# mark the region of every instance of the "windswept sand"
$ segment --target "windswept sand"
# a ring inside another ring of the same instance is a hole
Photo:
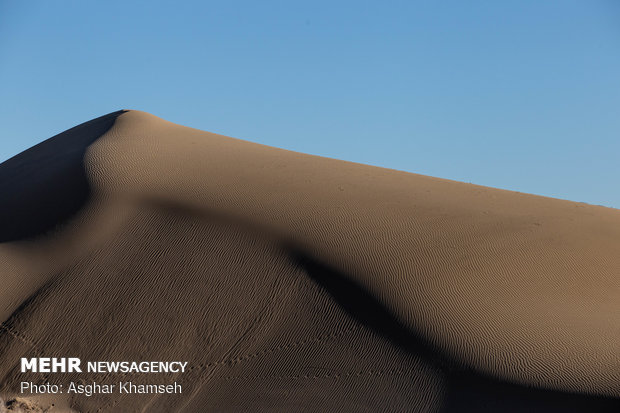
[[[64,405],[80,412],[361,411],[516,411],[573,412],[620,411],[620,210],[512,192],[287,151],[180,126],[140,111],[119,111],[75,127],[0,164],[0,395],[5,401],[17,398],[20,381],[109,381],[128,380],[183,384],[182,395],[126,395],[64,396],[38,403],[40,411],[62,411]],[[21,374],[19,357],[79,357],[83,360],[187,360],[190,372],[173,375]]]

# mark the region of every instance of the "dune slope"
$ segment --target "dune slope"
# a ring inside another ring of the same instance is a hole
[[[110,411],[559,411],[618,411],[620,403],[620,210],[483,187],[287,151],[180,126],[140,111],[119,111],[80,125],[22,153],[0,165],[0,393],[5,400],[15,398],[21,380],[41,381],[41,375],[19,373],[19,357],[68,356],[91,360],[188,360],[189,371],[175,377],[150,375],[147,380],[182,383],[182,395],[64,395],[35,403],[83,412]],[[117,375],[49,374],[49,382],[121,380]],[[122,380],[145,380],[145,376],[128,374]]]

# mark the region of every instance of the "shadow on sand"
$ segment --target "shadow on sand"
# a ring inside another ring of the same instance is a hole
[[[77,126],[53,137],[19,154],[0,164],[0,242],[17,241],[41,236],[65,222],[77,213],[88,200],[90,192],[83,161],[87,148],[112,127],[117,117],[126,111],[121,110],[103,116]]]
[[[405,351],[416,354],[444,373],[447,379],[445,397],[442,412],[531,412],[563,413],[592,412],[620,412],[620,399],[596,396],[590,396],[551,390],[538,389],[500,381],[470,370],[460,363],[435,349],[421,337],[417,335],[398,321],[383,304],[344,274],[326,266],[297,251],[294,255],[298,265],[319,285],[326,290],[347,313],[361,324],[386,338]]]

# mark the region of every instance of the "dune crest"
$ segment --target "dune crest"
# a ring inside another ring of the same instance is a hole
[[[6,195],[0,203],[0,276],[5,286],[0,293],[0,391],[10,396],[24,376],[17,370],[20,356],[55,353],[101,360],[178,358],[188,361],[191,371],[178,377],[187,391],[178,396],[99,395],[91,398],[73,397],[69,403],[79,411],[196,411],[295,410],[519,411],[528,408],[550,411],[615,411],[620,397],[620,210],[495,189],[283,150],[180,126],[140,111],[118,111],[78,126],[32,148],[0,165],[0,190]]]

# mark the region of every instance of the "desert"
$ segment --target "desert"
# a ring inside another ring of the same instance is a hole
[[[291,411],[472,411],[617,412],[620,406],[620,210],[486,187],[284,150],[181,126],[137,110],[121,110],[81,124],[31,148],[0,164],[0,396],[27,411],[128,412]],[[54,356],[85,360],[176,361],[188,364],[182,371],[148,375],[140,372],[22,372],[19,360]],[[44,400],[20,394],[20,383],[145,383],[160,388],[177,382],[184,390],[175,394],[97,393],[90,397],[65,392]]]

